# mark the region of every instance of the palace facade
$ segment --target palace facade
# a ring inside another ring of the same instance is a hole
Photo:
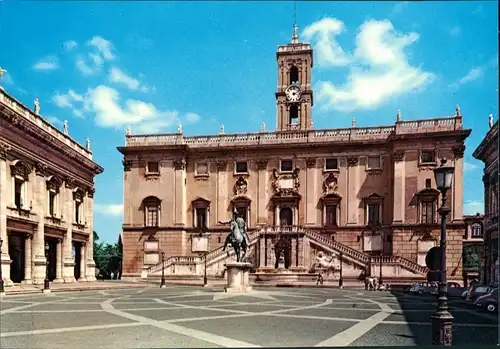
[[[498,132],[499,124],[498,119],[494,124],[490,114],[490,128],[487,134],[473,154],[475,158],[482,161],[485,164],[483,177],[484,189],[484,256],[482,265],[481,280],[486,283],[498,282],[500,278],[499,261],[498,229],[499,209],[499,178],[498,161],[499,151],[498,147],[499,137]]]
[[[463,211],[463,169],[464,141],[472,131],[462,128],[462,116],[458,107],[452,116],[420,120],[402,120],[399,111],[392,126],[357,127],[353,118],[352,127],[340,129],[315,129],[312,120],[313,91],[311,85],[314,52],[309,44],[299,42],[295,27],[292,43],[279,46],[276,54],[278,86],[275,95],[277,106],[277,130],[267,132],[264,124],[259,132],[240,134],[224,134],[201,136],[185,136],[180,125],[176,134],[134,135],[128,129],[124,146],[117,149],[124,155],[123,277],[158,276],[163,268],[168,276],[202,275],[203,259],[191,251],[191,236],[202,231],[209,232],[210,253],[206,256],[209,276],[224,276],[224,264],[228,258],[221,248],[229,229],[217,223],[230,218],[233,208],[239,211],[247,222],[252,247],[248,256],[258,280],[283,268],[301,275],[307,275],[319,259],[327,259],[334,277],[338,277],[339,262],[345,278],[361,278],[369,273],[391,279],[421,279],[426,277],[425,256],[429,249],[439,244],[440,225],[437,211],[440,193],[436,189],[433,170],[444,156],[455,169],[453,188],[448,192],[448,201],[451,211],[448,217],[448,275],[461,281],[462,240],[464,228]],[[161,252],[165,253],[165,262],[161,263]]]
[[[46,274],[51,281],[58,282],[95,281],[95,264],[93,258],[93,214],[94,176],[102,172],[102,168],[92,161],[89,140],[84,148],[69,136],[66,122],[62,133],[39,115],[39,105],[36,99],[34,112],[0,88],[0,218],[1,260],[2,276],[7,286],[13,283],[24,283],[43,284]]]

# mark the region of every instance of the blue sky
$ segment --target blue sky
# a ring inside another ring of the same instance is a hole
[[[38,96],[42,115],[59,127],[68,119],[70,135],[82,143],[89,137],[95,160],[106,169],[96,180],[95,229],[104,241],[116,241],[122,222],[123,169],[116,146],[124,144],[125,128],[130,125],[133,133],[150,132],[173,132],[180,121],[186,135],[218,133],[223,123],[226,133],[258,131],[263,121],[269,129],[275,126],[275,91],[277,83],[275,52],[279,44],[286,44],[291,40],[293,20],[293,2],[26,2],[3,0],[0,4],[0,29],[2,33],[2,51],[0,65],[9,71],[1,81],[6,90],[30,107]],[[482,164],[472,158],[472,152],[487,132],[489,113],[498,118],[498,77],[497,2],[309,2],[297,2],[297,18],[301,39],[311,42],[315,51],[313,82],[315,90],[314,123],[316,128],[347,127],[355,116],[358,127],[393,123],[399,109],[404,120],[454,115],[456,103],[460,105],[466,127],[474,130],[466,142],[464,196],[465,214],[483,211]]]

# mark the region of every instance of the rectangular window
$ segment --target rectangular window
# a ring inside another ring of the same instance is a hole
[[[208,164],[206,163],[197,163],[196,166],[196,175],[208,175]]]
[[[24,203],[23,202],[23,186],[24,182],[16,178],[15,181],[15,204],[16,208],[21,209]]]
[[[425,180],[425,188],[427,189],[431,188],[431,179],[429,178]]]
[[[293,170],[293,161],[291,160],[281,160],[281,165],[280,170],[283,172],[289,172]]]
[[[49,216],[53,217],[55,214],[56,194],[57,195],[55,192],[51,191],[49,191]]]
[[[334,158],[330,158],[325,160],[325,170],[338,170],[338,159]]]
[[[205,208],[196,208],[196,227],[199,228],[203,228],[207,226],[207,209]]]
[[[147,165],[147,172],[150,173],[159,173],[159,163],[157,162],[148,162]]]
[[[327,205],[325,208],[325,225],[328,226],[337,226],[337,205]]]
[[[423,150],[421,153],[421,163],[435,163],[435,151],[431,150]]]
[[[157,227],[159,222],[158,221],[158,207],[154,205],[151,205],[147,207],[147,213],[146,226],[151,227]]]
[[[421,214],[421,223],[426,223],[430,224],[434,223],[435,202],[433,201],[423,201],[421,204],[422,211]]]
[[[368,215],[368,224],[372,225],[379,224],[380,222],[380,205],[378,204],[369,204],[367,205]]]
[[[76,223],[80,223],[80,214],[81,214],[80,210],[81,206],[81,202],[77,201],[75,201],[75,221]]]
[[[471,227],[471,233],[472,237],[481,237],[482,235],[482,228],[481,224],[477,223],[473,223]]]
[[[369,156],[368,159],[368,169],[381,169],[381,160],[380,156]]]
[[[235,172],[238,174],[244,174],[248,173],[248,163],[245,161],[237,161],[235,165]]]

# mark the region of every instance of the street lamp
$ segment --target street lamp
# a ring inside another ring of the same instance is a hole
[[[161,283],[160,288],[166,287],[165,281],[164,268],[165,267],[164,263],[164,259],[165,255],[164,251],[161,252],[162,262],[162,270]]]
[[[340,267],[339,284],[339,288],[342,289],[343,289],[343,255],[341,251],[339,256],[340,262]]]
[[[44,292],[46,292],[50,291],[49,276],[49,245],[47,241],[45,244],[45,248],[46,266],[46,273],[44,283]]]
[[[437,210],[441,217],[441,233],[440,242],[441,260],[440,277],[438,301],[438,306],[436,312],[431,316],[432,322],[432,344],[437,345],[452,346],[452,325],[453,317],[448,310],[447,297],[446,253],[446,218],[450,211],[446,204],[446,192],[451,189],[454,171],[453,167],[446,166],[446,158],[441,159],[441,166],[435,169],[434,172],[437,189],[441,192],[441,207]]]
[[[0,293],[4,293],[4,283],[2,273],[2,262],[1,258],[2,254],[2,247],[3,241],[0,237]]]
[[[207,272],[207,257],[209,249],[209,236],[211,235],[202,231],[196,236],[192,235],[192,252],[199,254],[200,258],[204,258],[204,268],[203,287],[208,287]]]

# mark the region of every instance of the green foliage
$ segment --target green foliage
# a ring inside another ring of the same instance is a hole
[[[94,260],[96,264],[96,267],[99,271],[99,276],[108,280],[111,276],[112,272],[115,276],[119,272],[121,272],[123,246],[120,238],[116,244],[100,243],[98,242],[99,238],[98,234],[94,230],[93,234],[94,238],[93,246],[94,252]]]

